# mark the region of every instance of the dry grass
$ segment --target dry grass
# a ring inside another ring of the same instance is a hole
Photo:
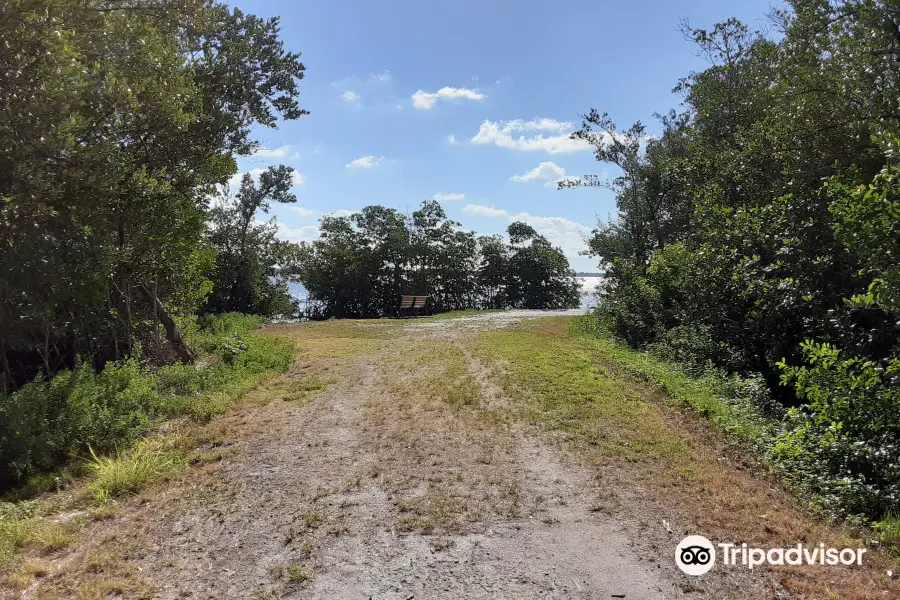
[[[497,376],[510,397],[520,399],[519,415],[567,439],[592,464],[598,478],[613,489],[620,490],[619,503],[640,503],[676,514],[684,532],[701,533],[710,539],[742,542],[761,547],[787,547],[799,542],[840,547],[863,545],[846,530],[825,525],[804,514],[795,500],[775,483],[753,473],[733,457],[723,435],[711,429],[700,417],[681,409],[651,386],[622,376],[602,366],[609,357],[599,354],[596,348],[578,343],[567,335],[564,319],[545,319],[511,330],[485,332],[481,335],[480,356],[498,358],[508,364],[508,372],[497,371]],[[884,577],[884,568],[891,568],[888,558],[875,554],[863,568],[835,568],[825,572],[814,567],[775,567],[783,585],[804,597],[879,598],[900,597],[900,586]]]
[[[519,500],[513,492],[521,487],[515,467],[518,456],[514,438],[500,434],[496,421],[484,417],[484,390],[470,372],[469,359],[455,342],[433,339],[404,340],[404,354],[387,357],[378,387],[385,392],[370,399],[366,416],[369,430],[375,433],[372,474],[396,496],[396,526],[399,531],[435,535],[460,534],[481,530],[489,515],[504,518],[517,516],[520,512]]]

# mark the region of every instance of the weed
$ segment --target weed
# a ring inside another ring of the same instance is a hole
[[[304,523],[307,529],[315,529],[321,526],[324,522],[324,516],[319,510],[312,509],[301,514]]]
[[[302,583],[308,580],[312,577],[312,572],[304,566],[295,564],[284,564],[275,566],[270,569],[270,574],[273,578],[282,579],[290,583]]]
[[[73,535],[70,527],[58,525],[49,525],[39,529],[33,539],[38,545],[42,552],[49,554],[58,551],[67,547],[71,544]]]
[[[97,502],[102,504],[110,499],[138,492],[148,485],[164,478],[185,464],[183,454],[154,440],[145,440],[136,445],[131,451],[119,452],[112,456],[99,456],[92,451],[92,458],[88,465],[94,473],[94,479],[88,487]]]

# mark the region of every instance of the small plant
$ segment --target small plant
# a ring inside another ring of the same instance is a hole
[[[73,536],[67,528],[60,526],[48,526],[39,530],[35,536],[35,540],[44,553],[49,554],[58,551],[67,547],[71,544]]]
[[[284,571],[285,577],[287,580],[293,583],[302,583],[308,580],[312,577],[311,571],[304,566],[291,564],[286,566]]]
[[[96,476],[89,488],[97,502],[102,504],[113,498],[135,493],[185,464],[184,457],[178,452],[172,449],[167,449],[149,441],[138,444],[131,452],[118,452],[112,456],[99,456],[91,449],[91,458],[88,464]]]
[[[321,526],[324,521],[324,517],[320,511],[316,510],[310,510],[303,513],[303,518],[305,525],[308,529],[315,529]]]
[[[312,577],[312,572],[307,568],[301,565],[293,564],[283,564],[274,566],[270,570],[271,576],[277,579],[282,579],[290,583],[302,583],[308,580]]]

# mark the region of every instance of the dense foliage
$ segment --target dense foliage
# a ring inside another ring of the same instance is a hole
[[[236,172],[235,155],[249,154],[256,147],[249,134],[253,125],[274,126],[277,116],[290,120],[306,113],[297,105],[298,82],[304,74],[304,65],[278,41],[278,19],[264,20],[212,0],[66,0],[50,3],[40,0],[13,0],[0,5],[0,178],[0,391],[10,391],[40,374],[50,378],[82,357],[99,371],[105,363],[134,355],[136,341],[156,342],[160,324],[165,330],[168,351],[187,363],[194,355],[181,338],[178,322],[199,310],[212,287],[207,276],[215,267],[215,252],[206,242],[209,194]]]
[[[288,280],[298,255],[297,244],[276,239],[277,224],[273,220],[263,223],[257,221],[258,213],[269,213],[271,200],[281,203],[296,203],[296,198],[291,192],[293,168],[282,166],[268,168],[260,174],[259,181],[255,182],[249,173],[244,174],[237,194],[233,195],[227,189],[217,199],[211,211],[211,226],[208,236],[209,245],[216,251],[215,268],[210,275],[213,285],[202,311],[208,313],[237,312],[267,316],[297,314],[298,307],[288,288]]]
[[[617,165],[623,174],[611,183],[617,197],[618,219],[598,225],[589,244],[608,275],[597,317],[618,336],[634,346],[654,346],[693,364],[710,364],[741,374],[760,373],[781,405],[791,407],[770,457],[794,484],[814,494],[824,508],[838,513],[876,518],[900,509],[900,182],[895,156],[900,130],[900,7],[873,0],[792,0],[788,9],[774,13],[778,37],[770,40],[732,19],[709,31],[683,26],[712,66],[678,81],[685,111],[663,116],[661,137],[647,138],[640,123],[621,133],[608,116],[592,109],[575,135],[595,145],[597,159]]]
[[[201,369],[193,365],[175,364],[153,371],[133,359],[108,363],[99,373],[86,363],[60,373],[51,380],[39,378],[11,394],[0,398],[0,488],[57,465],[73,456],[84,455],[89,451],[104,452],[119,448],[143,434],[160,419],[168,416],[183,415],[204,419],[224,408],[233,394],[258,381],[258,375],[286,370],[294,359],[291,344],[250,333],[265,319],[231,313],[203,318],[186,333],[187,340],[196,351],[204,356],[205,367]]]
[[[309,292],[308,315],[313,318],[373,317],[397,314],[400,297],[405,294],[429,295],[431,311],[511,307],[534,308],[559,308],[577,306],[579,302],[578,286],[565,255],[527,224],[516,221],[508,227],[509,244],[500,236],[481,236],[459,229],[460,224],[449,219],[439,203],[430,199],[408,217],[391,208],[369,206],[348,217],[327,216],[321,220],[320,239],[301,246],[297,276]]]

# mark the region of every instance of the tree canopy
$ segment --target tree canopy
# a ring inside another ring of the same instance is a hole
[[[98,366],[130,354],[137,340],[160,319],[175,351],[183,361],[192,357],[181,340],[176,320],[199,310],[210,292],[216,252],[205,242],[210,194],[236,172],[235,156],[251,153],[257,145],[249,135],[254,125],[275,126],[277,118],[295,119],[306,113],[298,104],[298,86],[305,69],[297,54],[287,51],[278,37],[278,18],[261,19],[225,4],[203,0],[66,0],[49,4],[40,0],[15,0],[0,7],[0,146],[0,376],[3,390],[34,377],[40,371],[49,377],[83,357]],[[263,185],[258,194],[284,193]]]
[[[509,244],[500,236],[482,236],[460,229],[460,223],[450,220],[438,202],[427,199],[410,217],[383,206],[368,206],[348,217],[325,216],[321,222],[319,239],[300,248],[298,277],[310,294],[309,315],[314,318],[374,317],[396,314],[400,297],[405,294],[429,295],[433,311],[507,307],[538,308],[560,308],[578,306],[580,299],[578,286],[565,255],[526,223],[514,222],[508,228]]]
[[[575,137],[594,144],[597,159],[620,167],[622,175],[609,183],[616,193],[618,218],[598,225],[588,244],[607,274],[597,318],[631,345],[656,347],[696,366],[708,362],[745,377],[759,372],[782,405],[795,406],[784,436],[775,450],[796,483],[828,498],[836,511],[877,517],[900,506],[900,315],[898,311],[900,240],[900,191],[895,153],[900,136],[900,14],[896,5],[870,0],[795,0],[772,16],[778,35],[772,40],[732,18],[707,30],[681,26],[711,66],[680,80],[674,90],[683,96],[683,111],[661,116],[662,136],[649,138],[640,124],[618,133],[610,116],[590,109]]]

